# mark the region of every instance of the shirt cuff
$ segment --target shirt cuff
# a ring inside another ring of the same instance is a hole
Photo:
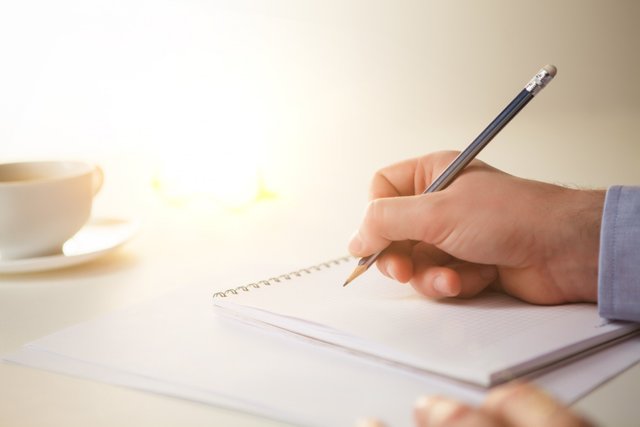
[[[601,229],[599,261],[598,286],[598,304],[600,316],[609,319],[633,321],[640,322],[640,187],[620,186],[612,186],[606,193]]]

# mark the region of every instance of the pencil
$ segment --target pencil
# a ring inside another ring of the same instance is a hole
[[[450,163],[447,167],[428,187],[423,194],[439,191],[447,187],[459,174],[480,152],[515,115],[538,93],[553,79],[557,71],[556,67],[552,65],[546,65],[529,81],[525,87],[483,131],[478,136],[475,140]],[[368,269],[377,259],[381,255],[382,251],[360,259],[356,267],[342,286],[346,286]]]

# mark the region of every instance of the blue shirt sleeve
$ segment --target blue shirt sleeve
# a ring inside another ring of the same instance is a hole
[[[612,186],[606,193],[602,222],[600,244],[598,288],[598,305],[600,315],[605,318],[640,322],[640,187],[622,186]]]

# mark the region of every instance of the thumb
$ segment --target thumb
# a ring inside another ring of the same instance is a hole
[[[382,251],[392,242],[408,240],[420,241],[437,245],[449,232],[453,222],[446,208],[446,194],[442,192],[414,196],[394,197],[376,199],[370,202],[366,210],[364,218],[357,232],[353,235],[349,244],[349,251],[356,256],[365,256]]]

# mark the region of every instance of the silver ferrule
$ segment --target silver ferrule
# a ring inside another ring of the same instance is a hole
[[[553,75],[550,74],[547,70],[543,68],[533,77],[525,87],[525,89],[533,95],[535,95],[539,92],[553,79]]]

